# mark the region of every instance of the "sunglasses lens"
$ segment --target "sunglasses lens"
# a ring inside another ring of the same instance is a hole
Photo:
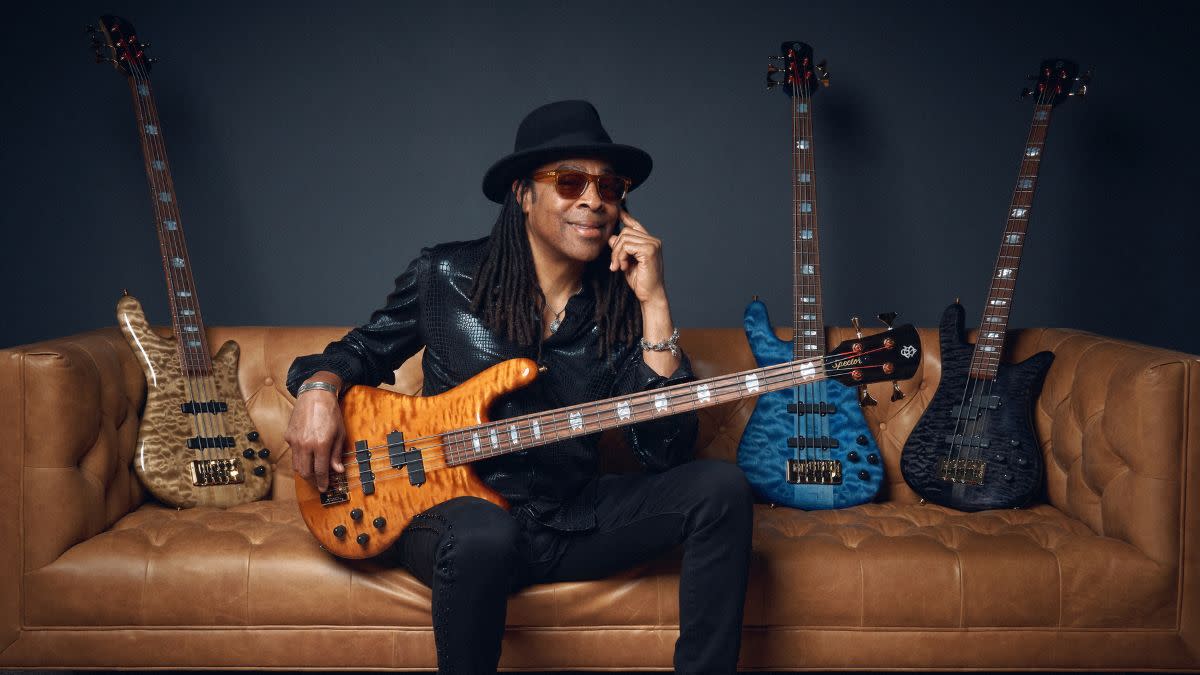
[[[556,179],[556,190],[561,197],[568,199],[573,199],[578,197],[586,190],[589,180],[588,176],[582,173],[573,171],[560,170],[557,174]]]
[[[625,185],[624,180],[616,176],[606,175],[598,178],[597,183],[598,191],[602,200],[608,202],[618,202],[623,198],[625,190]]]

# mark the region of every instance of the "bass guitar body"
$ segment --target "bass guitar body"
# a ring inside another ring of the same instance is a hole
[[[873,499],[882,485],[883,467],[877,445],[868,428],[854,387],[827,380],[761,395],[740,440],[737,463],[760,499],[767,502],[805,509],[841,508],[865,503]],[[793,344],[775,337],[764,303],[755,300],[745,309],[744,326],[751,349],[759,366],[769,366],[793,360]],[[831,439],[830,448],[804,448],[805,441],[820,438]],[[796,462],[806,462],[817,470],[806,478],[801,471],[789,470]],[[812,411],[824,402],[832,409],[824,413]]]
[[[212,359],[212,373],[205,377],[186,376],[181,368],[176,340],[159,336],[149,326],[140,303],[132,296],[125,295],[117,304],[117,316],[122,332],[141,365],[147,384],[147,397],[134,459],[135,472],[149,491],[163,503],[182,508],[198,506],[226,507],[263,498],[269,490],[272,474],[268,450],[263,448],[248,414],[237,381],[239,349],[235,342],[226,342]]]
[[[496,364],[447,392],[429,397],[408,396],[372,387],[352,386],[341,399],[346,436],[344,454],[347,473],[331,477],[330,487],[323,494],[308,480],[295,481],[299,506],[308,527],[327,550],[344,558],[367,558],[383,552],[392,545],[415,515],[454,497],[476,496],[508,509],[507,501],[480,480],[469,463],[447,465],[447,448],[453,440],[464,441],[482,451],[502,438],[488,435],[451,439],[454,430],[486,423],[488,408],[498,397],[531,383],[537,374],[537,365],[529,359],[513,359]]]
[[[956,303],[945,309],[940,325],[942,376],[932,400],[908,438],[901,456],[900,468],[905,481],[926,501],[965,511],[1023,507],[1039,496],[1043,483],[1044,459],[1032,426],[1032,408],[1053,358],[1052,352],[1040,352],[1017,364],[999,364],[994,381],[971,378],[971,359],[976,345],[966,342],[963,307]]]

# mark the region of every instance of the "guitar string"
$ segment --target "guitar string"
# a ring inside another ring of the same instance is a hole
[[[181,272],[175,265],[175,260],[183,260],[186,266],[189,262],[181,250],[177,235],[169,233],[182,233],[182,225],[173,183],[165,173],[154,166],[155,161],[162,162],[165,170],[167,162],[162,128],[153,99],[148,76],[135,59],[128,59],[135,81],[135,97],[147,120],[154,123],[155,133],[146,132],[147,144],[151,155],[148,159],[148,172],[154,187],[154,202],[161,205],[160,225],[164,234],[165,254],[164,267],[171,278],[173,298],[169,306],[172,310],[191,310],[189,298],[194,296],[180,296],[180,292],[194,293],[194,285],[186,283],[186,268]],[[202,369],[188,343],[190,338],[183,324],[183,319],[179,312],[173,311],[172,322],[180,349],[186,393],[196,405],[207,398],[205,383],[195,376]],[[216,447],[211,450],[205,446],[205,439],[214,438],[211,421],[196,410],[192,416],[197,427],[198,452],[205,461],[218,451]],[[165,218],[174,222],[175,230],[165,230]],[[167,202],[162,199],[162,195],[167,195]],[[140,93],[143,86],[147,94]]]
[[[434,470],[508,453],[493,453],[486,455],[471,455],[459,441],[428,446],[419,450],[423,453],[428,452],[434,455],[428,460],[421,459],[422,468],[427,471]],[[345,473],[332,475],[330,485],[348,490],[362,485],[360,468],[357,462],[347,462]],[[390,462],[384,469],[376,471],[371,464],[372,473],[376,476],[372,481],[374,483],[408,477],[397,467],[392,467]],[[552,419],[553,428],[549,430],[557,436],[554,440],[548,440],[537,445],[545,445],[563,440],[558,434],[565,429],[570,430],[569,422],[559,419]],[[768,386],[782,382],[795,381],[796,372],[774,374],[768,378]],[[693,406],[693,409],[721,404],[717,402],[702,406]],[[433,450],[449,448],[435,455]],[[511,420],[501,420],[494,424],[503,424]],[[379,460],[389,460],[389,457],[379,456]],[[372,456],[367,462],[374,462],[377,458]],[[402,462],[398,466],[407,466],[410,462]],[[594,432],[585,432],[575,435],[587,435]],[[374,448],[379,449],[388,447],[385,445]],[[869,368],[881,368],[881,366],[869,366]],[[735,389],[741,385],[732,384]],[[466,430],[451,433],[461,433]]]
[[[190,344],[193,340],[183,324],[182,316],[175,322],[187,365],[191,372],[184,375],[191,384],[193,405],[205,406],[218,399],[212,367],[206,366],[208,355],[206,348],[207,338],[199,329],[203,322],[195,291],[194,277],[183,239],[182,220],[176,191],[170,173],[161,173],[170,200],[165,202],[167,215],[174,220],[176,237],[168,237],[171,259],[164,261],[169,272],[174,275],[177,269],[187,283],[189,295],[176,305],[191,312],[197,348]],[[202,407],[194,410],[192,414],[199,422],[202,430],[198,443],[201,456],[205,459],[211,459],[213,455],[227,459],[236,449],[224,446],[224,440],[228,435],[223,413],[217,408],[208,409]],[[140,85],[146,87],[145,104],[158,129],[151,143],[163,165],[164,171],[168,169],[163,131],[147,73],[139,62],[132,69]],[[205,440],[215,441],[215,447],[205,447]],[[176,269],[175,260],[182,260],[184,267]]]
[[[490,451],[482,456],[470,451],[475,439],[489,439],[493,431],[499,438],[519,422],[536,421],[539,429],[545,428],[544,436],[554,436],[538,443],[534,447],[559,441],[563,430],[574,431],[569,418],[563,417],[563,409],[546,416],[545,412],[505,419],[481,425],[413,439],[406,439],[406,450],[424,452],[447,448],[444,452],[434,456],[424,466],[429,469],[439,468],[446,464],[436,464],[436,459],[446,459],[446,463],[451,463],[455,459],[470,461],[513,452],[514,448],[511,443],[509,449],[501,452]],[[764,380],[767,386],[789,381],[795,384],[802,362],[792,362],[758,370],[764,374]],[[710,396],[717,397],[729,394],[730,390],[739,391],[744,387],[744,373],[713,378],[724,382],[710,390]],[[671,389],[670,399],[693,397],[692,391],[699,383],[693,382],[664,389]],[[595,414],[596,424],[612,422],[622,418],[620,412],[613,416],[607,405],[602,415],[600,411]],[[652,407],[656,412],[657,406],[650,399],[633,404],[634,414],[650,413]],[[716,405],[722,402],[696,406],[695,399],[687,401],[671,400],[666,409],[692,406],[692,410],[711,405]],[[368,457],[367,463],[373,470],[376,459],[390,463],[381,473],[391,473],[390,456]],[[431,439],[440,441],[430,445],[412,448],[411,442]],[[617,401],[616,399],[587,404],[581,407],[596,406]],[[385,444],[364,448],[369,451],[390,448]],[[850,372],[853,368],[834,369],[833,373]],[[863,367],[863,369],[883,368],[881,364]],[[882,347],[862,353],[867,354],[884,350]],[[357,461],[344,463],[353,467],[357,465]],[[831,377],[829,370],[825,374],[816,377]],[[468,443],[467,432],[474,432]],[[345,453],[343,457],[351,456],[355,453]],[[585,432],[577,435],[586,435],[593,432]],[[499,442],[493,448],[499,450]],[[334,473],[335,483],[338,474]],[[767,376],[767,370],[773,371]],[[423,464],[426,458],[421,457]]]
[[[617,403],[652,394],[666,394],[668,398],[680,396],[689,396],[701,385],[707,385],[720,382],[717,387],[744,386],[737,383],[740,377],[743,381],[748,374],[774,376],[776,371],[812,365],[816,374],[816,365],[824,366],[849,356],[865,356],[886,350],[881,346],[859,352],[848,351],[799,361],[791,361],[742,372],[674,385],[624,397],[616,397],[585,403],[578,406],[525,414],[497,421],[466,428],[458,431],[484,430],[494,426],[498,427],[503,424],[540,420],[548,414],[559,415],[577,408],[593,406],[610,403]],[[406,444],[432,439],[439,439],[445,436],[446,431],[420,437],[405,439]],[[366,450],[373,450],[387,447],[387,445],[367,447]],[[353,451],[341,454],[342,458],[355,456]],[[848,371],[854,369],[841,369]]]
[[[970,478],[972,473],[967,463],[982,457],[983,448],[971,449],[977,446],[968,440],[979,436],[977,418],[973,418],[972,408],[979,409],[981,417],[986,414],[982,405],[985,401],[978,397],[984,379],[974,376],[981,368],[985,348],[993,345],[981,344],[986,338],[986,320],[999,284],[1004,282],[998,275],[1001,268],[1000,262],[1005,250],[1006,239],[1011,219],[1011,202],[1006,215],[1000,250],[997,255],[996,264],[989,279],[989,290],[984,306],[982,324],[972,351],[966,384],[950,445],[952,459],[963,460],[953,468],[952,475],[959,479]],[[1039,94],[1039,101],[1035,106],[1034,119],[1021,152],[1017,183],[1025,176],[1027,161],[1026,153],[1036,129],[1037,107],[1041,103]]]
[[[171,215],[162,198],[162,194],[168,194],[154,169],[154,163],[157,159],[154,139],[160,131],[151,111],[144,101],[150,94],[149,84],[143,80],[136,65],[137,60],[131,49],[126,46],[126,64],[131,76],[131,86],[139,129],[139,137],[143,138],[147,176],[150,186],[157,231],[164,249],[164,271],[167,277],[168,294],[178,293],[179,283],[174,274],[170,259],[173,253],[171,238],[165,229],[165,222]],[[195,401],[195,384],[189,377],[189,356],[183,344],[183,338],[177,318],[173,312],[172,323],[175,330],[183,379],[184,393]],[[198,416],[192,416],[189,421],[197,438],[202,438],[207,434],[203,422]],[[176,303],[172,300],[168,306],[173,309]],[[147,93],[142,93],[143,87]]]
[[[1021,180],[1025,178],[1036,178],[1042,155],[1040,146],[1044,144],[1044,133],[1038,141],[1038,116],[1048,97],[1053,97],[1053,87],[1047,86],[1040,93],[1035,106],[1034,119],[1022,150],[1017,182],[1006,219],[1001,243],[983,312],[983,318],[970,361],[967,384],[951,441],[951,453],[957,452],[957,458],[968,462],[981,460],[985,450],[976,443],[969,443],[968,439],[981,438],[985,431],[988,415],[985,403],[993,390],[994,378],[978,378],[973,376],[977,371],[987,369],[986,362],[993,357],[999,363],[1000,347],[994,344],[979,345],[988,332],[986,318],[993,307],[994,294],[1003,289],[1009,294],[1004,307],[1006,313],[1010,311],[1013,292],[1015,288],[1015,275],[1008,278],[1000,277],[1001,261],[1012,250],[1007,240],[1012,220],[1012,202],[1016,200]],[[971,477],[970,467],[959,464],[952,474],[957,478]],[[1037,162],[1028,162],[1027,148],[1039,146]],[[971,408],[980,409],[979,417],[972,417]],[[1028,222],[1029,207],[1025,207],[1024,222]],[[1033,174],[1027,173],[1027,165],[1033,168]],[[1025,232],[1021,232],[1022,247],[1025,240]],[[984,351],[984,347],[992,347],[995,351]],[[1004,284],[1009,284],[1012,288],[1005,288]],[[958,434],[961,425],[963,435]],[[985,394],[980,398],[981,389]]]
[[[1056,87],[1047,85],[1044,98],[1040,97],[1034,113],[1034,123],[1030,134],[1031,138],[1036,137],[1036,143],[1025,147],[1038,147],[1037,160],[1029,163],[1031,170],[1021,178],[1031,178],[1036,184],[1036,178],[1039,174],[1052,113],[1052,102],[1057,94]],[[1019,208],[1025,208],[1016,228],[1020,235],[1020,247],[1024,246],[1027,239],[1029,218],[1032,210],[1033,190]],[[1007,286],[1008,302],[1004,307],[1009,308],[1014,295],[1019,266],[1014,264],[1012,274],[1003,283]],[[981,437],[986,433],[990,419],[990,412],[984,411],[976,422],[975,435]],[[1024,249],[1007,243],[1007,238],[1010,233],[1006,223],[1004,244],[1002,252],[1006,249],[1010,258],[1020,256]],[[995,378],[989,378],[982,386],[984,400],[990,398],[995,386]],[[1001,349],[997,344],[995,352],[989,352],[998,371]],[[980,448],[976,452],[981,458],[984,450]],[[1014,189],[1013,201],[1018,200]],[[1026,162],[1022,161],[1023,173]],[[1005,338],[1007,331],[1007,321],[1005,327]],[[993,364],[989,363],[985,365],[990,368]],[[1010,210],[1009,219],[1013,216]]]
[[[802,158],[800,147],[803,132],[800,125],[799,106],[803,104],[802,91],[798,81],[797,55],[793,49],[789,49],[787,78],[791,81],[792,162],[791,181],[793,197],[792,211],[794,244],[793,259],[793,322],[794,330],[791,343],[793,359],[804,358],[800,347],[802,335],[801,310],[799,303],[800,282],[806,261],[806,252],[798,238],[802,225],[801,206],[803,198],[803,188],[799,186],[798,179]],[[798,411],[792,425],[797,439],[795,454],[797,459],[811,460],[805,440],[812,437],[811,416],[800,414],[800,407],[812,398],[810,385],[804,384],[793,389],[793,398]]]

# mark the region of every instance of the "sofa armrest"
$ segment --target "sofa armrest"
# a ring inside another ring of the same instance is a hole
[[[1197,370],[1200,366],[1197,356],[1107,338],[1079,331],[1056,329],[1021,330],[1013,343],[1013,359],[1020,360],[1045,349],[1056,355],[1034,410],[1034,424],[1046,456],[1047,499],[1052,505],[1087,524],[1099,534],[1128,542],[1157,563],[1173,566],[1179,565],[1183,530],[1185,472],[1199,449],[1189,429],[1200,412]]]
[[[71,546],[104,530],[143,501],[144,492],[131,467],[146,390],[144,375],[119,330],[115,327],[55,340],[0,350],[0,486],[0,541],[0,579],[0,646],[14,639],[20,616],[20,585],[23,574],[49,564]]]

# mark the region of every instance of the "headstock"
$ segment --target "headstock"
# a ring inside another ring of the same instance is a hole
[[[99,32],[93,25],[87,28],[97,63],[110,63],[127,77],[146,74],[155,59],[145,57],[145,50],[151,46],[139,40],[133,25],[118,16],[104,15],[99,18]]]
[[[1047,105],[1056,106],[1072,96],[1086,97],[1091,77],[1091,70],[1080,76],[1078,63],[1063,59],[1047,59],[1041,63],[1038,75],[1028,77],[1037,83],[1033,86],[1022,90],[1021,97],[1037,96],[1037,105]]]
[[[876,334],[844,341],[826,355],[825,371],[827,376],[849,386],[857,386],[879,381],[908,379],[915,375],[920,366],[922,355],[920,338],[915,328],[910,323]]]
[[[822,86],[830,86],[830,77],[824,62],[814,65],[812,47],[805,43],[794,41],[781,43],[781,56],[772,56],[768,58],[773,61],[783,61],[784,65],[780,67],[773,64],[767,66],[766,85],[768,89],[781,85],[789,97],[797,96],[810,97]]]

